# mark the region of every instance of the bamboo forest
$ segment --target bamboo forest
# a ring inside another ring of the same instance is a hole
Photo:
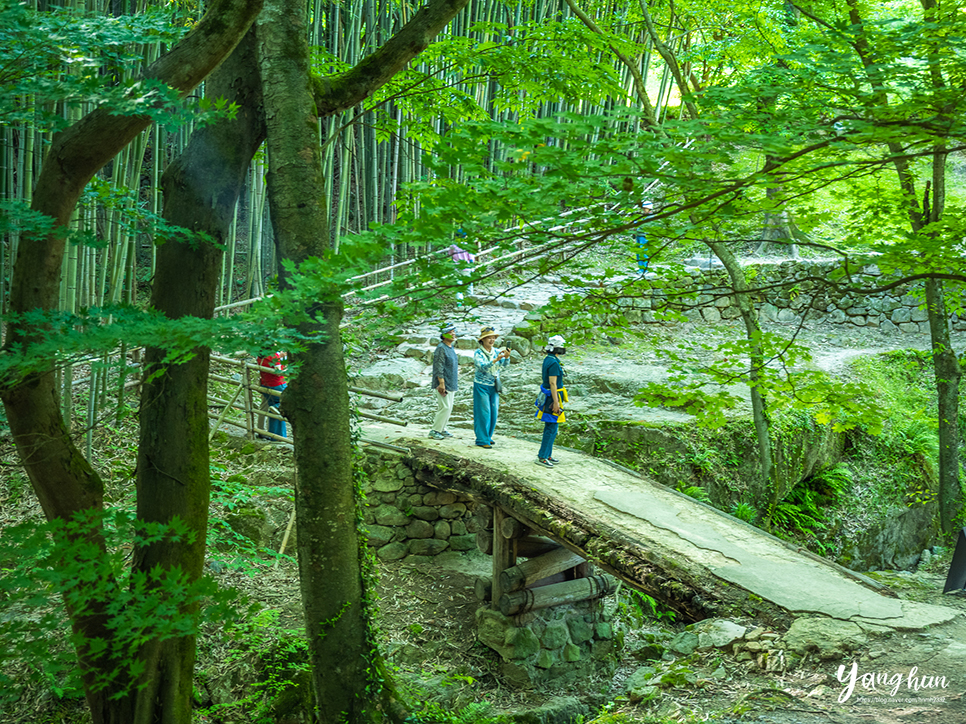
[[[966,720],[966,549],[960,392],[966,348],[966,7],[957,0],[528,0],[309,0],[0,1],[0,724],[727,723],[796,724]]]

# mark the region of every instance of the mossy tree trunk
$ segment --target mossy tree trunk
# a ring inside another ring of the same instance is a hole
[[[207,234],[212,239],[168,240],[158,248],[151,306],[173,320],[188,317],[209,319],[213,316],[222,263],[221,246],[228,237],[233,211],[251,160],[264,138],[264,121],[259,111],[261,92],[254,66],[254,31],[250,32],[207,83],[208,96],[221,97],[239,105],[237,117],[196,130],[182,154],[168,168],[163,177],[165,221],[193,232]],[[184,570],[192,581],[203,575],[210,489],[207,384],[210,349],[193,349],[193,358],[181,364],[167,363],[167,349],[152,347],[146,350],[140,409],[140,434],[137,471],[137,512],[139,520],[154,522],[185,521],[194,538],[183,543],[163,542],[135,549],[134,568],[147,574],[155,568]],[[147,703],[153,700],[170,701],[172,708],[182,707],[178,721],[190,722],[195,642],[193,635],[146,644],[144,656],[157,662],[139,697]]]
[[[135,654],[147,668],[137,675],[130,660],[121,660],[109,643],[116,634],[110,626],[110,608],[117,603],[117,585],[107,559],[100,521],[78,529],[74,536],[96,546],[102,559],[92,564],[102,573],[77,584],[73,592],[84,603],[68,607],[73,630],[82,641],[76,648],[94,723],[190,722],[191,681],[180,679],[193,662],[194,640],[161,649],[152,641]],[[66,240],[61,230],[67,226],[80,194],[93,175],[150,124],[148,117],[112,115],[108,107],[91,113],[55,137],[38,179],[31,208],[54,220],[54,232],[22,239],[12,281],[11,310],[19,315],[56,310]],[[103,482],[73,442],[62,418],[51,361],[48,368],[22,379],[6,380],[1,394],[20,457],[48,520],[68,521],[83,512],[104,510]],[[260,4],[249,0],[216,0],[195,30],[145,71],[147,77],[160,79],[186,94],[205,78],[230,52],[251,25]],[[26,348],[43,338],[45,330],[28,323],[14,322],[8,329],[6,349]],[[137,688],[157,678],[164,683],[154,690]],[[201,567],[188,564],[186,571]]]
[[[351,414],[340,327],[344,312],[338,285],[329,285],[307,307],[308,321],[296,322],[299,332],[314,340],[290,358],[295,372],[282,399],[282,409],[293,425],[298,481],[296,501],[300,582],[321,722],[380,722],[398,717],[394,693],[386,681],[371,629],[372,596],[365,574],[363,542],[358,527],[350,424]],[[319,117],[338,113],[357,104],[419,54],[464,4],[466,0],[443,0],[428,4],[389,42],[341,76],[312,82],[305,28],[305,5],[297,0],[269,0],[258,22],[259,56],[267,131],[269,204],[279,258],[299,265],[315,257],[335,266],[342,263],[330,240],[318,130]],[[282,288],[292,287],[292,278],[286,273],[279,275]]]
[[[289,356],[295,370],[283,399],[283,411],[293,426],[298,483],[296,490],[297,545],[303,606],[314,674],[314,687],[322,721],[365,721],[364,709],[377,703],[367,701],[366,693],[374,678],[369,673],[376,649],[370,640],[366,611],[366,584],[364,580],[354,492],[349,400],[339,327],[343,312],[337,289],[326,289],[326,297],[305,309],[312,319],[297,325],[300,333],[322,339]],[[304,4],[287,0],[269,0],[258,24],[261,72],[267,121],[269,170],[267,181],[270,214],[279,258],[301,263],[312,256],[325,257],[328,244],[328,215],[322,203],[324,184],[313,99],[308,86],[308,48],[301,16]],[[281,287],[289,286],[289,277],[281,277]]]

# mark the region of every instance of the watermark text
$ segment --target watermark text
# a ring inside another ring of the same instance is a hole
[[[907,674],[899,672],[894,673],[876,672],[871,671],[860,674],[857,662],[853,661],[848,671],[845,665],[840,665],[837,672],[837,680],[845,686],[838,697],[838,703],[846,703],[858,689],[860,694],[884,693],[893,698],[901,692],[942,689],[948,688],[949,684],[945,676],[918,675],[918,666],[913,666]],[[879,697],[883,701],[888,701],[883,697]]]

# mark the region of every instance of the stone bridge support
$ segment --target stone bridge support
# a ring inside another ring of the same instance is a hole
[[[611,674],[616,664],[614,631],[609,616],[603,611],[603,597],[617,590],[616,578],[596,571],[582,555],[537,530],[535,525],[512,516],[501,506],[484,502],[468,492],[454,491],[451,477],[446,470],[432,466],[417,467],[397,452],[369,448],[367,458],[366,508],[364,515],[368,540],[377,557],[384,562],[403,560],[426,562],[443,553],[465,552],[474,547],[492,556],[491,575],[478,578],[476,586],[478,635],[480,640],[502,656],[502,671],[509,681],[525,687],[553,679],[566,682],[597,673]]]
[[[595,575],[593,567],[586,559],[551,538],[534,535],[533,527],[514,517],[500,507],[477,502],[475,513],[478,549],[492,556],[492,576],[477,579],[476,594],[482,605],[477,612],[478,634],[482,642],[499,653],[503,660],[502,670],[507,679],[521,685],[537,684],[549,680],[570,681],[595,673],[612,673],[616,664],[614,631],[609,616],[603,611],[602,598],[616,590],[617,580],[606,574]]]

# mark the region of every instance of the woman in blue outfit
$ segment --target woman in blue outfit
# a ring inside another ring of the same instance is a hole
[[[473,391],[473,411],[476,445],[487,449],[493,446],[493,437],[499,410],[499,396],[497,388],[501,368],[509,364],[510,350],[506,349],[498,352],[494,347],[498,335],[493,327],[483,327],[478,340],[480,346],[474,353],[475,373]]]
[[[537,411],[537,417],[545,422],[537,463],[545,467],[551,468],[559,461],[552,457],[553,445],[558,431],[559,423],[563,418],[561,402],[564,374],[559,357],[565,354],[565,339],[559,335],[553,335],[544,349],[547,354],[542,365],[542,376],[541,393],[546,397],[543,407]]]

